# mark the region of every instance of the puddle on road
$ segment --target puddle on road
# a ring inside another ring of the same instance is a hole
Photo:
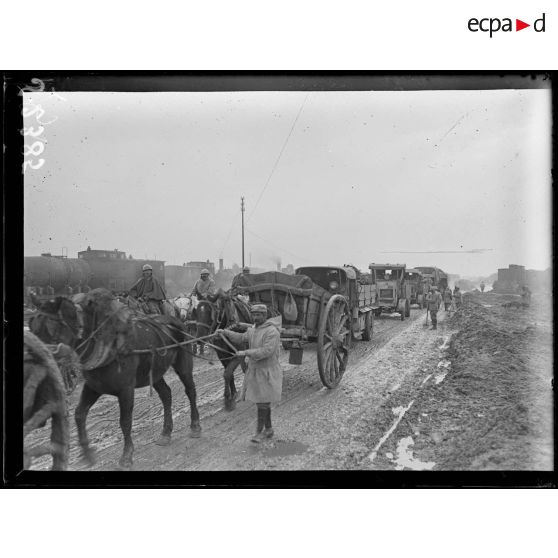
[[[294,441],[277,441],[274,446],[270,448],[263,451],[262,454],[267,457],[280,457],[296,455],[301,454],[307,451],[309,446],[300,442]]]
[[[409,436],[400,440],[397,447],[396,470],[402,470],[406,468],[414,470],[431,470],[435,466],[435,462],[423,462],[413,456],[413,451],[409,447],[414,445],[413,437]]]
[[[449,348],[449,344],[451,336],[449,335],[448,335],[444,337],[444,339],[442,345],[438,346],[441,351],[447,350],[445,349]]]
[[[435,375],[435,384],[438,384],[442,382],[445,378],[450,370],[451,365],[451,361],[445,359],[441,361],[440,361],[437,366],[440,369],[445,369]]]

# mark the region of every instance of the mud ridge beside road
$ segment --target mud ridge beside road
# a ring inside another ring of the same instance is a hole
[[[410,446],[417,461],[430,465],[423,467],[438,470],[553,470],[552,403],[552,343],[551,316],[544,298],[534,298],[530,308],[524,309],[505,308],[502,304],[510,299],[506,295],[490,294],[472,294],[465,297],[464,308],[449,320],[448,326],[457,331],[452,337],[444,358],[438,363],[437,368],[449,370],[442,383],[428,382],[415,401],[398,430],[399,445],[393,442],[389,448],[394,457],[401,453],[402,441]]]

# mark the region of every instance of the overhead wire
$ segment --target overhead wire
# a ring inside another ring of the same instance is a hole
[[[223,255],[224,250],[230,239],[231,234],[235,226],[237,217],[240,212],[239,208],[235,213],[234,218],[232,221],[232,223],[228,233],[224,244],[219,254],[219,257],[222,257]]]
[[[294,121],[283,145],[276,160],[274,165],[260,194],[252,210],[247,218],[247,223],[250,220],[257,208],[261,199],[267,188],[276,169],[287,144],[291,136],[309,95],[309,93],[307,93],[302,103]]]

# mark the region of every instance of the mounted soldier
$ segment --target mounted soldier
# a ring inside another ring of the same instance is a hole
[[[147,305],[149,313],[156,314],[164,314],[162,303],[166,298],[166,294],[162,285],[153,275],[153,269],[151,265],[145,264],[142,268],[142,277],[129,289],[129,295],[143,302]]]
[[[202,269],[200,274],[200,278],[196,282],[190,296],[196,296],[200,300],[207,300],[215,294],[215,284],[214,280],[210,276],[210,272],[206,269]]]

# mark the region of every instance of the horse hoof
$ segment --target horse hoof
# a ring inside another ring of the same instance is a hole
[[[225,400],[225,410],[228,411],[233,411],[236,407],[236,400],[234,399],[227,399],[229,400]]]
[[[196,427],[198,428],[191,428],[190,435],[191,438],[200,438],[201,436],[201,427]]]
[[[80,460],[80,464],[90,467],[94,466],[95,465],[97,460],[95,451],[89,448],[85,450],[84,449]]]
[[[131,458],[124,458],[124,457],[120,459],[118,463],[118,467],[122,470],[131,470],[132,468],[133,462]]]
[[[170,445],[171,441],[171,436],[169,435],[161,435],[155,442],[156,445],[162,446],[166,446]]]

